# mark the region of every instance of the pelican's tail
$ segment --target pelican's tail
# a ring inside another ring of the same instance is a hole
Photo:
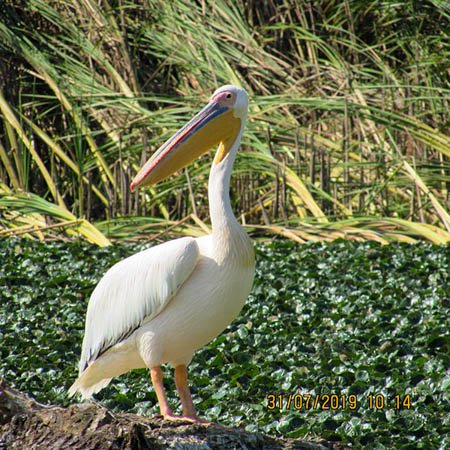
[[[113,377],[118,376],[133,369],[146,367],[144,362],[135,348],[123,347],[116,346],[109,350],[105,353],[89,364],[87,368],[81,373],[75,383],[70,387],[68,392],[69,396],[73,396],[77,392],[81,393],[82,398],[88,398],[108,385]]]
[[[81,395],[82,399],[86,399],[91,397],[94,394],[98,392],[109,384],[112,378],[100,378],[91,364],[83,373],[82,373],[69,389],[68,393],[69,397],[74,396],[78,391]]]

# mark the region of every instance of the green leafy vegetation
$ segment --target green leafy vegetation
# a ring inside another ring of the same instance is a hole
[[[257,273],[253,291],[238,319],[220,336],[196,354],[190,368],[193,396],[199,410],[206,418],[228,425],[243,425],[247,428],[289,437],[302,436],[347,442],[362,448],[446,448],[450,443],[445,431],[449,426],[449,366],[450,246],[395,244],[383,246],[373,242],[359,243],[346,242],[298,244],[274,241],[270,244],[258,245]],[[115,262],[144,247],[138,244],[100,248],[79,242],[45,244],[28,240],[2,240],[0,244],[0,376],[13,386],[30,394],[40,402],[68,405],[67,389],[76,377],[76,364],[80,352],[86,307],[90,293],[102,274]],[[117,378],[95,398],[117,411],[131,411],[151,416],[158,413],[147,370],[139,370]],[[337,410],[321,408],[325,394],[339,396]],[[270,409],[270,394],[283,395],[283,408]],[[175,389],[171,374],[165,379],[169,394],[175,405]],[[301,395],[304,403],[300,409],[298,399],[286,409],[288,398]],[[358,406],[354,410],[349,407],[352,398],[356,398]],[[313,401],[319,394],[321,401],[315,408]],[[308,394],[312,399],[308,409],[305,404]],[[342,398],[347,400],[347,407],[342,407]],[[396,395],[400,402],[397,410]]]

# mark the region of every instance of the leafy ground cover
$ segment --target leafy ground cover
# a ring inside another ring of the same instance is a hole
[[[258,246],[258,266],[253,292],[239,318],[219,337],[195,356],[190,372],[194,398],[200,412],[210,420],[284,436],[322,437],[366,448],[444,448],[450,443],[444,432],[449,426],[449,300],[450,246],[394,244],[385,247],[372,242],[358,243],[339,241],[329,244],[296,244],[277,241]],[[80,351],[86,306],[91,289],[110,265],[142,247],[135,244],[100,248],[77,242],[45,244],[28,240],[2,240],[0,244],[0,376],[13,386],[34,396],[38,401],[66,405],[70,403],[65,392],[76,376],[76,364]],[[139,370],[117,379],[96,398],[109,407],[149,415],[157,415],[156,402],[147,371]],[[167,377],[166,384],[170,397],[174,397],[173,377]]]

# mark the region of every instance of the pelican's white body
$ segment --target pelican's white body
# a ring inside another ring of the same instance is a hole
[[[199,255],[195,269],[180,291],[160,314],[149,322],[145,324],[136,332],[137,348],[147,367],[153,367],[167,362],[175,367],[183,364],[187,365],[191,360],[193,353],[221,333],[239,313],[252,287],[254,268],[252,259],[242,260],[235,259],[233,265],[217,258],[214,251],[214,236],[207,236],[197,240]],[[248,257],[251,252],[247,250]],[[238,285],[234,280],[239,280]],[[211,280],[217,281],[211,284]]]
[[[142,325],[123,341],[113,346],[100,356],[81,373],[76,386],[84,397],[88,397],[107,385],[111,378],[136,368],[153,367],[166,363],[176,366],[189,363],[195,351],[213,339],[225,329],[239,313],[252,287],[254,271],[254,261],[251,241],[244,232],[234,248],[230,248],[224,253],[216,251],[222,240],[219,236],[210,235],[196,239],[190,238],[182,238],[136,254],[114,266],[105,276],[96,288],[97,292],[104,294],[102,281],[106,283],[111,276],[119,276],[125,280],[130,277],[141,283],[130,285],[116,293],[113,299],[121,298],[125,307],[129,299],[146,296],[147,292],[153,289],[160,287],[158,276],[152,280],[155,263],[161,263],[160,259],[168,243],[172,247],[176,246],[188,253],[186,259],[195,259],[195,266],[186,280],[172,298],[168,298],[166,306],[156,316],[147,318]],[[96,342],[87,333],[83,345],[83,356]],[[148,262],[147,268],[141,267],[141,280],[135,278],[135,266]],[[94,305],[96,297],[93,293],[90,304]],[[111,309],[105,308],[104,315],[110,314]]]
[[[209,203],[213,234],[198,238],[182,238],[159,245],[134,255],[118,263],[109,270],[98,284],[90,299],[86,320],[86,327],[80,363],[80,375],[68,392],[72,395],[78,391],[86,398],[106,386],[113,377],[136,368],[147,367],[151,368],[167,363],[176,366],[189,364],[195,351],[219,335],[239,313],[251,289],[254,275],[254,255],[252,242],[232,213],[229,196],[229,186],[232,167],[244,128],[247,110],[247,97],[244,91],[226,85],[222,90],[234,88],[238,93],[237,104],[234,109],[241,119],[242,125],[234,143],[226,156],[213,163],[209,180]]]

